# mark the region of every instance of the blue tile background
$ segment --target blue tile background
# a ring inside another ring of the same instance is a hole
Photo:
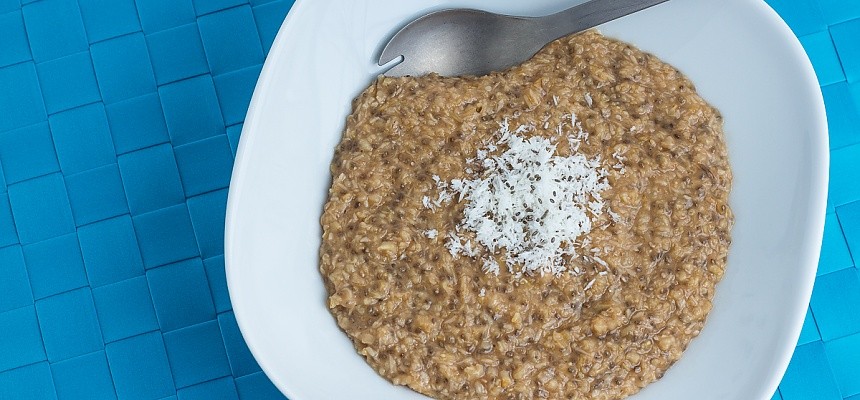
[[[114,387],[104,351],[99,351],[52,364],[51,369],[58,399],[116,399]]]
[[[159,329],[151,295],[146,278],[142,276],[136,277],[93,289],[94,302],[105,342],[112,342],[124,339],[155,330]]]
[[[232,313],[224,271],[224,217],[233,159],[248,104],[268,48],[293,1],[202,0],[0,0],[0,163],[0,332],[0,399],[250,399],[281,398],[248,351]]]
[[[264,59],[293,0],[0,0],[0,171],[0,333],[0,397],[19,399],[283,399],[251,356],[238,328],[227,292],[222,243],[227,187],[245,112]],[[818,74],[828,113],[832,159],[830,191],[824,241],[815,290],[794,357],[774,400],[860,400],[860,275],[856,263],[860,247],[860,2],[851,0],[768,0],[799,37]]]
[[[134,33],[92,44],[90,50],[103,102],[107,104],[150,93],[156,89],[155,77],[144,37],[142,33]]]
[[[35,305],[44,344],[48,359],[52,363],[104,349],[104,342],[100,330],[90,288],[86,287],[36,301]]]
[[[22,10],[28,37],[34,60],[38,62],[51,60],[87,49],[88,44],[80,11],[76,0],[44,0],[25,4]]]
[[[100,95],[89,51],[84,51],[61,58],[37,64],[36,67],[40,82],[44,101],[49,114],[70,109],[79,106],[100,101]]]
[[[32,291],[34,298],[39,299],[52,296],[88,285],[77,233],[73,233],[24,246],[23,252]]]
[[[117,162],[111,138],[105,110],[101,103],[95,103],[48,116],[49,123],[61,169],[66,176]]]

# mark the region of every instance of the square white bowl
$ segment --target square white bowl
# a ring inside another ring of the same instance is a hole
[[[811,65],[799,43],[778,16],[762,0],[675,0],[599,27],[605,35],[628,41],[681,69],[696,85],[701,95],[722,112],[735,181],[730,201],[736,217],[726,276],[717,289],[714,307],[702,333],[663,378],[630,399],[641,400],[766,400],[773,393],[786,367],[797,340],[812,288],[824,224],[828,162],[826,120],[822,98]],[[577,1],[451,0],[300,0],[294,5],[268,56],[245,122],[234,169],[228,202],[225,252],[231,301],[242,333],[263,370],[291,400],[368,399],[420,399],[425,397],[381,379],[358,355],[325,306],[326,293],[318,270],[319,220],[329,184],[329,165],[353,98],[380,73],[374,62],[385,39],[404,23],[434,9],[465,7],[519,15],[542,15],[572,6]]]

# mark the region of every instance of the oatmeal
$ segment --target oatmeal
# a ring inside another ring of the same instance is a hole
[[[692,83],[673,67],[627,44],[588,32],[555,41],[525,63],[509,70],[480,77],[425,77],[379,78],[356,99],[331,167],[332,184],[322,218],[323,236],[320,267],[328,293],[331,312],[367,362],[386,379],[438,399],[622,399],[661,377],[701,330],[726,264],[732,215],[727,203],[732,178],[723,137],[721,115],[698,95]],[[575,194],[535,196],[534,201],[565,201],[558,209],[578,217],[583,230],[566,225],[550,230],[541,228],[564,215],[548,209],[529,220],[514,218],[514,206],[499,206],[499,194],[475,215],[512,218],[498,224],[521,223],[538,233],[525,233],[517,243],[469,222],[469,211],[486,199],[462,184],[471,181],[476,187],[497,171],[483,159],[501,159],[518,144],[500,139],[505,130],[552,150],[557,163],[544,174],[577,162],[569,174],[595,180],[600,186],[558,188]],[[521,255],[537,246],[546,246],[545,262]]]

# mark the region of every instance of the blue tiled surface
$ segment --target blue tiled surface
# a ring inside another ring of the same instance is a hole
[[[104,106],[100,103],[95,103],[49,116],[49,121],[55,147],[62,172],[66,175],[70,175],[106,165],[115,163],[116,159]]]
[[[139,400],[158,399],[169,396],[175,393],[175,388],[161,332],[155,331],[112,343],[106,345],[106,353],[117,396],[123,399]]]
[[[88,285],[78,238],[76,233],[72,233],[25,246],[23,252],[33,296],[37,299],[53,296],[70,290],[80,288]]]
[[[36,301],[36,310],[48,360],[52,363],[104,349],[104,342],[101,335],[90,288],[86,287]]]
[[[252,357],[239,332],[227,292],[222,243],[226,190],[245,114],[261,65],[293,0],[0,0],[0,205],[0,330],[7,339],[0,341],[0,398],[29,399],[283,399]],[[774,400],[860,400],[860,276],[856,267],[860,246],[860,93],[860,2],[841,0],[768,0],[800,38],[818,74],[828,111],[832,165],[826,229],[815,290],[793,360]]]
[[[243,376],[262,371],[261,369],[251,354],[247,346],[243,340],[236,321],[235,316],[231,310],[218,315],[218,321],[224,340],[232,372],[234,376]]]
[[[213,300],[216,310],[219,313],[231,310],[232,308],[227,286],[225,266],[223,254],[203,260],[204,266]]]
[[[74,232],[75,227],[63,176],[59,172],[10,185],[8,191],[13,216],[16,226],[19,239],[22,244],[33,243],[65,234]]]
[[[237,379],[235,381],[238,393],[241,399],[248,399],[271,400],[282,399],[283,397],[277,389],[262,372],[258,372]]]
[[[0,282],[0,313],[34,304],[34,299],[30,286],[25,263],[21,247],[16,245],[0,248],[0,272],[3,278]]]
[[[223,254],[223,243],[225,216],[227,197],[227,189],[223,189],[207,193],[188,199],[187,203],[192,223],[196,236],[201,257],[207,258]]]
[[[52,375],[49,364],[45,362],[35,363],[0,373],[0,391],[7,399],[50,400],[57,400],[57,396]]]
[[[850,396],[860,394],[860,359],[860,333],[844,337],[825,343],[825,348],[829,363],[835,375],[840,391],[843,396]]]
[[[227,127],[226,132],[230,145],[232,154],[235,157],[237,150],[240,137],[243,126],[243,124],[238,124]]]
[[[138,12],[143,30],[147,34],[167,29],[195,21],[195,12],[191,0],[136,0]]]
[[[0,0],[0,12],[7,12],[17,10],[21,9],[20,8],[20,0]]]
[[[256,65],[220,75],[214,78],[215,87],[219,100],[224,121],[228,125],[239,123],[243,121],[251,99],[255,83],[262,69],[262,65]]]
[[[174,206],[154,211],[134,217],[134,223],[143,260],[147,269],[198,256],[199,252],[186,204],[182,203]]]
[[[61,171],[58,162],[50,129],[47,121],[5,132],[0,133],[0,161],[4,166],[5,182],[10,184],[51,173]]]
[[[822,246],[817,275],[823,275],[843,269],[855,266],[854,265],[841,224],[835,212],[826,214],[825,226],[825,230],[822,242]]]
[[[846,80],[829,31],[822,31],[799,37],[801,43],[812,61],[816,74],[821,85],[827,85]]]
[[[36,65],[37,72],[40,80],[43,97],[47,111],[50,114],[70,109],[79,106],[99,101],[101,99],[89,51],[84,51],[61,58],[41,63]]]
[[[251,0],[253,11],[264,52],[268,53],[273,43],[275,37],[280,26],[280,16],[286,13],[294,3],[294,0],[290,0],[270,1],[266,2]]]
[[[860,101],[855,101],[851,93],[851,88],[847,82],[843,81],[822,88],[825,106],[828,111],[827,117],[830,136],[830,148],[834,149],[849,146],[855,144],[860,143],[860,132],[857,128],[860,124]]]
[[[82,226],[105,219],[122,215],[128,213],[128,208],[119,171],[117,164],[109,164],[66,177],[66,184],[74,218],[77,226]]]
[[[11,129],[27,126],[46,120],[46,111],[34,64],[30,61],[0,68],[0,109],[4,110],[4,117],[0,119],[0,132],[5,132]]]
[[[849,82],[855,82],[860,79],[860,43],[857,39],[860,35],[860,19],[854,19],[832,26],[830,29],[836,47],[839,52],[840,60],[845,69],[845,74]]]
[[[198,23],[212,74],[219,74],[262,63],[264,56],[259,36],[252,12],[251,7],[246,5],[199,17]],[[232,29],[222,29],[229,25]]]
[[[823,340],[828,341],[860,331],[860,315],[853,312],[855,305],[860,304],[860,279],[856,268],[849,268],[821,276],[817,278],[811,301],[811,307],[820,333]]]
[[[145,276],[138,276],[133,278],[93,289],[94,302],[105,342],[112,342],[135,336],[144,333],[158,330],[158,324],[148,283]]]
[[[173,150],[170,145],[164,144],[128,153],[119,157],[119,168],[127,196],[129,208],[133,216],[157,210],[181,203],[184,199],[184,193],[181,184]]]
[[[208,67],[198,27],[195,22],[151,34],[146,37],[158,84],[162,85],[208,72]]]
[[[4,355],[0,360],[0,370],[7,370],[19,366],[47,360],[34,307],[28,306],[5,312],[0,313],[0,329],[4,334],[4,340],[0,342],[0,354]]]
[[[144,37],[140,32],[127,35],[92,44],[90,48],[94,67],[103,101],[108,104],[153,92],[156,87],[155,78]]]
[[[6,193],[7,189],[6,187],[7,183],[5,179],[2,167],[2,162],[0,162],[0,193]],[[231,142],[231,149],[233,148],[232,141]]]
[[[178,391],[178,398],[181,400],[239,400],[234,380],[229,377],[225,377],[185,388]]]
[[[105,106],[113,139],[115,150],[118,155],[152,146],[158,144],[167,143],[169,139],[160,99],[157,93],[153,92],[148,94]]]
[[[83,226],[78,229],[78,234],[89,282],[92,287],[96,287],[143,275],[144,271],[143,263],[131,218],[127,214],[118,217]]]
[[[860,201],[837,207],[840,224],[843,230],[845,238],[850,248],[856,249],[860,248]],[[856,258],[860,256],[860,251],[856,250],[851,254]]]
[[[134,0],[78,0],[79,5],[85,29],[90,43],[94,43],[140,30],[140,24]]]
[[[159,87],[159,92],[164,110],[168,131],[173,146],[179,146],[218,135],[224,133],[225,128],[213,82],[212,77],[207,74]]]
[[[796,35],[801,36],[827,30],[827,25],[823,17],[817,0],[770,0],[768,2],[790,26]]]
[[[811,308],[808,308],[804,322],[799,339],[797,344],[801,345],[821,340],[821,336],[819,332],[817,327],[816,322],[812,313]]]
[[[193,0],[193,5],[198,16],[230,8],[244,4],[248,4],[248,0]]]
[[[179,388],[198,384],[229,375],[230,369],[223,340],[217,321],[212,320],[170,332],[164,334],[165,345],[176,385]]]
[[[853,145],[836,149],[831,151],[830,177],[828,199],[829,208],[828,212],[835,210],[835,206],[846,204],[860,199],[860,185],[855,184],[860,180],[860,145]]]
[[[175,147],[174,152],[184,190],[186,196],[190,197],[227,187],[229,183],[233,159],[227,135],[223,134],[195,142]]]
[[[56,390],[59,399],[117,399],[105,354],[102,350],[74,358],[52,364],[51,369]]]
[[[779,389],[781,395],[783,399],[839,400],[843,398],[837,386],[836,381],[825,353],[824,343],[817,341],[797,347]]]
[[[823,16],[826,22],[831,25],[837,23],[860,18],[860,3],[852,1],[836,0],[818,0],[818,3]]]
[[[10,246],[18,242],[17,234],[12,215],[10,204],[6,193],[2,193],[0,196],[0,247]]]
[[[44,0],[24,5],[22,10],[33,58],[37,62],[47,61],[82,51],[87,49],[88,44],[80,11],[76,0]]]
[[[7,66],[31,59],[31,54],[21,11],[0,14],[0,37],[4,38],[0,43],[0,66]]]
[[[212,320],[216,314],[202,262],[199,258],[195,258],[147,271],[147,279],[149,282],[153,301],[160,328],[166,332]]]

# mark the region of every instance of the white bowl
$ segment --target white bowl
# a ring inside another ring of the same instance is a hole
[[[713,310],[702,333],[665,377],[631,398],[637,400],[746,400],[769,399],[788,363],[800,331],[814,279],[824,220],[828,161],[826,123],[822,99],[811,65],[796,39],[777,15],[760,0],[676,0],[599,27],[603,33],[632,43],[678,67],[692,79],[702,96],[722,111],[735,183],[730,201],[737,217],[727,272],[717,290]],[[228,203],[225,250],[230,294],[240,329],[262,369],[291,400],[377,399],[419,399],[425,397],[384,381],[357,355],[346,335],[341,332],[325,306],[326,294],[318,271],[319,219],[329,183],[328,167],[353,99],[380,71],[373,62],[382,42],[406,21],[431,10],[452,7],[467,7],[523,15],[541,15],[571,6],[571,0],[409,0],[297,1],[280,31],[264,67],[246,119],[233,174]]]

